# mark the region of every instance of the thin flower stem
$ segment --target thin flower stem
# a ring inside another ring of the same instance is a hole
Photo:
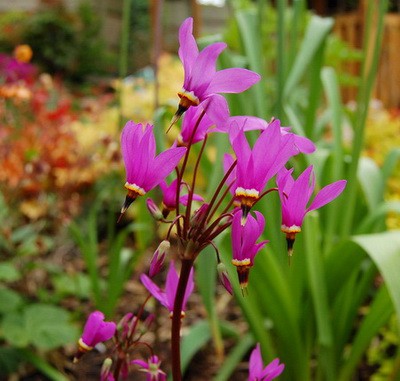
[[[225,214],[223,214],[218,217],[202,234],[198,240],[201,241],[210,235],[214,229],[220,222],[220,221],[226,217],[230,217],[233,218],[233,215],[229,213]]]
[[[174,303],[174,307],[172,316],[171,337],[171,357],[172,371],[173,381],[182,381],[181,366],[180,341],[181,319],[182,308],[184,297],[186,290],[189,277],[193,264],[193,260],[183,259],[180,274],[179,281],[175,297]]]
[[[207,223],[210,222],[210,221],[215,213],[218,209],[225,198],[234,182],[234,181],[229,184],[217,203],[214,207],[212,211],[211,210],[207,219]],[[228,205],[228,209],[233,202],[233,197],[232,199]],[[221,215],[226,213],[227,209],[227,208],[225,208]]]
[[[201,231],[205,224],[208,219],[208,217],[213,206],[223,186],[231,173],[235,167],[237,163],[236,159],[232,164],[219,184],[209,204],[207,211],[204,216],[204,217],[199,226],[199,230]]]
[[[198,119],[194,128],[188,144],[187,150],[185,154],[183,163],[180,172],[178,169],[177,172],[177,182],[176,203],[176,215],[180,214],[179,208],[180,190],[180,186],[182,181],[183,175],[185,171],[189,156],[194,136],[201,121],[205,114],[206,110],[203,110],[201,114]],[[180,235],[180,227],[179,225],[178,231],[178,235]]]
[[[208,135],[205,135],[199,154],[197,158],[193,174],[191,187],[189,188],[188,199],[186,210],[186,217],[184,221],[184,233],[186,236],[189,229],[189,225],[191,210],[191,206],[193,198],[198,169],[202,155],[204,151],[207,141]]]

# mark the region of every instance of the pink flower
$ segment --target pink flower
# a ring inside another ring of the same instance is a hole
[[[240,285],[242,289],[247,288],[249,272],[254,263],[254,259],[256,255],[265,245],[269,241],[263,241],[257,244],[256,242],[263,232],[265,225],[265,220],[262,214],[255,211],[256,217],[255,219],[250,213],[244,227],[241,223],[242,213],[239,209],[234,215],[232,223],[232,246],[233,256],[232,263],[236,266]]]
[[[196,125],[203,111],[202,107],[190,107],[185,114],[182,121],[181,131],[178,137],[178,144],[181,146],[188,146],[191,140],[192,145],[193,144],[203,140],[205,136],[211,129],[215,124],[207,114],[204,115],[199,123],[196,128]],[[197,131],[194,131],[195,127]]]
[[[260,344],[257,344],[256,348],[252,352],[250,357],[249,368],[249,376],[248,381],[271,381],[277,377],[283,372],[284,368],[284,364],[279,364],[279,359],[277,358],[275,359],[264,368],[263,363],[262,357],[261,355]]]
[[[148,124],[143,128],[142,124],[136,124],[130,120],[125,126],[122,132],[121,137],[122,153],[126,170],[126,182],[125,186],[128,190],[128,194],[121,210],[121,216],[129,206],[139,195],[143,195],[152,189],[165,179],[166,176],[175,168],[186,151],[185,147],[177,147],[171,148],[163,152],[156,156],[156,145],[153,130],[153,126]]]
[[[146,380],[147,381],[163,381],[167,380],[166,373],[161,370],[160,367],[161,362],[156,355],[152,355],[149,359],[148,362],[146,362],[142,360],[133,360],[131,363],[139,366],[143,369],[140,369],[146,373],[147,373]]]
[[[175,178],[169,186],[164,180],[159,185],[161,189],[163,194],[163,198],[162,202],[163,204],[163,208],[162,213],[165,219],[168,216],[169,212],[175,209],[176,207],[177,180]],[[180,203],[186,206],[188,200],[188,196],[189,195],[185,194],[180,196]],[[203,201],[203,198],[197,194],[193,194],[192,200],[197,201]],[[185,185],[181,184],[181,188]]]
[[[179,37],[180,47],[178,52],[184,68],[184,81],[182,91],[178,93],[180,100],[179,108],[176,115],[177,117],[173,122],[191,106],[196,106],[206,101],[211,101],[208,105],[208,112],[221,120],[225,119],[229,114],[226,101],[219,93],[239,93],[247,89],[260,80],[260,76],[256,73],[242,68],[232,68],[216,71],[216,61],[221,52],[226,48],[226,44],[221,42],[215,43],[208,46],[199,52],[193,33],[193,18],[187,18],[182,24],[179,30]]]
[[[0,84],[3,80],[6,83],[11,83],[16,82],[22,80],[28,82],[32,81],[36,73],[36,69],[32,64],[25,62],[18,61],[16,58],[9,56],[5,54],[0,54]]]
[[[216,131],[221,132],[226,132],[234,135],[236,130],[241,128],[245,131],[260,130],[264,130],[268,128],[271,124],[278,124],[280,128],[282,135],[289,134],[293,136],[294,154],[302,153],[309,154],[314,152],[316,148],[313,142],[309,139],[305,137],[295,134],[291,132],[291,127],[280,127],[280,120],[273,118],[269,123],[263,119],[252,116],[231,116],[227,121],[222,127],[217,126]]]
[[[330,202],[341,194],[345,187],[347,182],[346,180],[340,180],[326,186],[319,191],[309,207],[307,206],[315,187],[315,176],[313,172],[313,166],[309,166],[295,181],[292,177],[293,169],[289,170],[282,168],[278,174],[277,181],[282,208],[282,224],[281,229],[286,235],[289,255],[292,255],[293,245],[295,238],[295,234],[301,231],[301,227],[304,217],[308,212],[319,208]]]
[[[264,188],[267,183],[285,164],[291,156],[295,155],[297,151],[294,145],[294,138],[293,134],[282,134],[279,122],[275,122],[268,125],[266,129],[262,131],[252,150],[246,139],[243,128],[231,134],[232,144],[237,159],[236,174],[236,180],[233,188],[236,199],[240,201],[243,213],[243,219],[242,223],[245,223],[247,214],[256,201],[259,199]]]
[[[79,349],[83,352],[89,351],[93,349],[98,343],[106,341],[113,337],[116,329],[116,324],[113,322],[104,322],[105,317],[103,313],[99,311],[95,311],[90,314],[84,327],[82,336],[79,340]]]
[[[155,298],[165,307],[172,313],[173,312],[175,297],[179,280],[179,276],[176,270],[173,262],[171,261],[166,281],[165,290],[163,290],[159,287],[146,275],[142,274],[140,278],[142,283],[153,296]],[[193,273],[193,268],[190,273],[186,290],[182,306],[182,315],[185,309],[187,301],[192,292],[194,288]]]

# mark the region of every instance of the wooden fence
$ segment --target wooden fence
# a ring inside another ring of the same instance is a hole
[[[377,99],[381,100],[386,108],[400,108],[400,14],[395,14],[387,14],[385,17],[385,25],[382,48],[378,72],[373,95]],[[335,26],[334,30],[337,35],[353,47],[361,49],[364,30],[363,25],[364,17],[362,12],[358,12],[343,14],[335,16]],[[357,92],[356,87],[344,87],[342,94],[345,101],[355,100]],[[360,65],[355,62],[351,62],[346,67],[346,71],[351,74],[359,74],[360,70]]]

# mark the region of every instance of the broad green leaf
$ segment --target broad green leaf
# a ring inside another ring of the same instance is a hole
[[[5,316],[2,321],[1,328],[3,338],[13,346],[18,348],[25,347],[30,343],[30,339],[28,330],[26,325],[26,321],[23,314],[19,312],[13,312],[6,315]]]
[[[181,345],[181,361],[182,373],[184,373],[193,357],[199,350],[205,346],[207,342],[211,339],[211,333],[209,327],[208,321],[200,321],[191,327],[189,333],[183,337]]]
[[[392,231],[382,233],[367,235],[354,236],[353,241],[360,245],[376,264],[384,279],[398,317],[398,324],[400,330],[400,278],[399,274],[400,264],[400,231]]]
[[[0,263],[0,281],[11,282],[18,281],[21,277],[21,276],[20,272],[16,269],[14,264],[11,262],[2,262],[4,263]]]
[[[23,299],[20,294],[10,289],[2,287],[0,287],[0,314],[4,313],[6,314],[13,311],[17,310],[18,307],[22,304],[23,300]]]

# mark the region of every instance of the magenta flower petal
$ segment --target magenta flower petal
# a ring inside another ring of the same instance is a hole
[[[207,92],[216,93],[239,93],[245,91],[260,80],[261,76],[258,74],[249,70],[241,68],[231,68],[217,71],[213,77]]]
[[[291,254],[295,234],[301,231],[301,227],[304,218],[307,212],[320,208],[340,195],[346,184],[345,180],[338,181],[323,188],[317,195],[308,209],[307,206],[314,190],[315,184],[315,178],[312,166],[309,166],[295,181],[292,177],[292,170],[282,169],[277,177],[277,182],[282,208],[282,231],[286,233],[287,239],[289,239],[288,243],[289,255]]]
[[[202,107],[190,107],[186,112],[183,118],[181,132],[178,141],[179,143],[187,146],[192,138],[192,144],[204,140],[205,136],[210,129],[215,124],[211,118],[207,114],[203,116],[194,134],[194,130],[200,116],[203,111]]]
[[[179,30],[179,39],[180,47],[178,53],[184,67],[185,79],[185,84],[190,77],[191,71],[194,64],[197,58],[199,53],[198,49],[197,44],[192,33],[193,31],[193,18],[187,18],[182,24]]]
[[[153,282],[146,274],[141,274],[140,279],[142,283],[146,288],[153,296],[153,297],[159,301],[162,305],[170,310],[170,308],[165,291],[164,291]]]
[[[221,52],[226,48],[226,44],[221,42],[220,42],[209,45],[200,52],[192,69],[191,74],[190,82],[183,86],[186,91],[193,91],[196,96],[201,100],[204,100],[207,95],[211,95],[209,94],[212,93],[207,91],[211,81],[216,72],[216,61]]]
[[[157,185],[172,171],[186,151],[184,147],[171,148],[161,153],[155,157],[155,139],[153,131],[153,126],[147,124],[145,128],[140,124],[136,124],[130,121],[125,126],[121,134],[122,153],[126,170],[127,188],[136,195],[143,195]]]
[[[279,364],[279,359],[277,358],[275,359],[264,368],[263,363],[261,352],[259,343],[252,352],[249,361],[249,376],[248,381],[270,381],[279,376],[283,372],[284,368],[284,364]]]
[[[105,322],[104,319],[105,318],[103,313],[99,311],[95,311],[89,315],[88,319],[84,327],[83,333],[79,343],[85,345],[90,349],[97,345],[100,342],[106,341],[113,337],[116,329],[116,324],[113,322]]]
[[[233,257],[232,262],[237,268],[238,275],[241,288],[247,287],[249,270],[254,265],[254,259],[257,254],[265,245],[269,241],[263,241],[257,244],[256,242],[263,232],[265,224],[265,220],[261,213],[256,212],[256,219],[249,213],[246,224],[242,225],[242,211],[238,210],[234,215],[232,223],[232,247]]]
[[[217,127],[222,126],[226,123],[226,121],[229,117],[230,113],[227,101],[222,95],[216,94],[208,96],[206,100],[202,103],[202,107],[206,110],[207,115],[209,115],[210,119],[214,121]]]
[[[341,194],[347,184],[347,180],[340,180],[326,186],[320,190],[313,201],[310,206],[307,210],[307,212],[313,210],[320,208],[330,202]]]
[[[141,367],[143,371],[147,372],[146,380],[149,381],[166,381],[166,373],[161,370],[160,367],[161,362],[156,355],[152,355],[149,359],[148,362],[146,362],[142,360],[135,360],[131,361],[131,364],[137,365]]]
[[[148,169],[146,179],[145,179],[142,187],[147,191],[153,188],[161,182],[178,164],[181,159],[184,155],[186,151],[186,147],[177,147],[175,148],[171,148],[159,154],[153,161],[151,168]]]

